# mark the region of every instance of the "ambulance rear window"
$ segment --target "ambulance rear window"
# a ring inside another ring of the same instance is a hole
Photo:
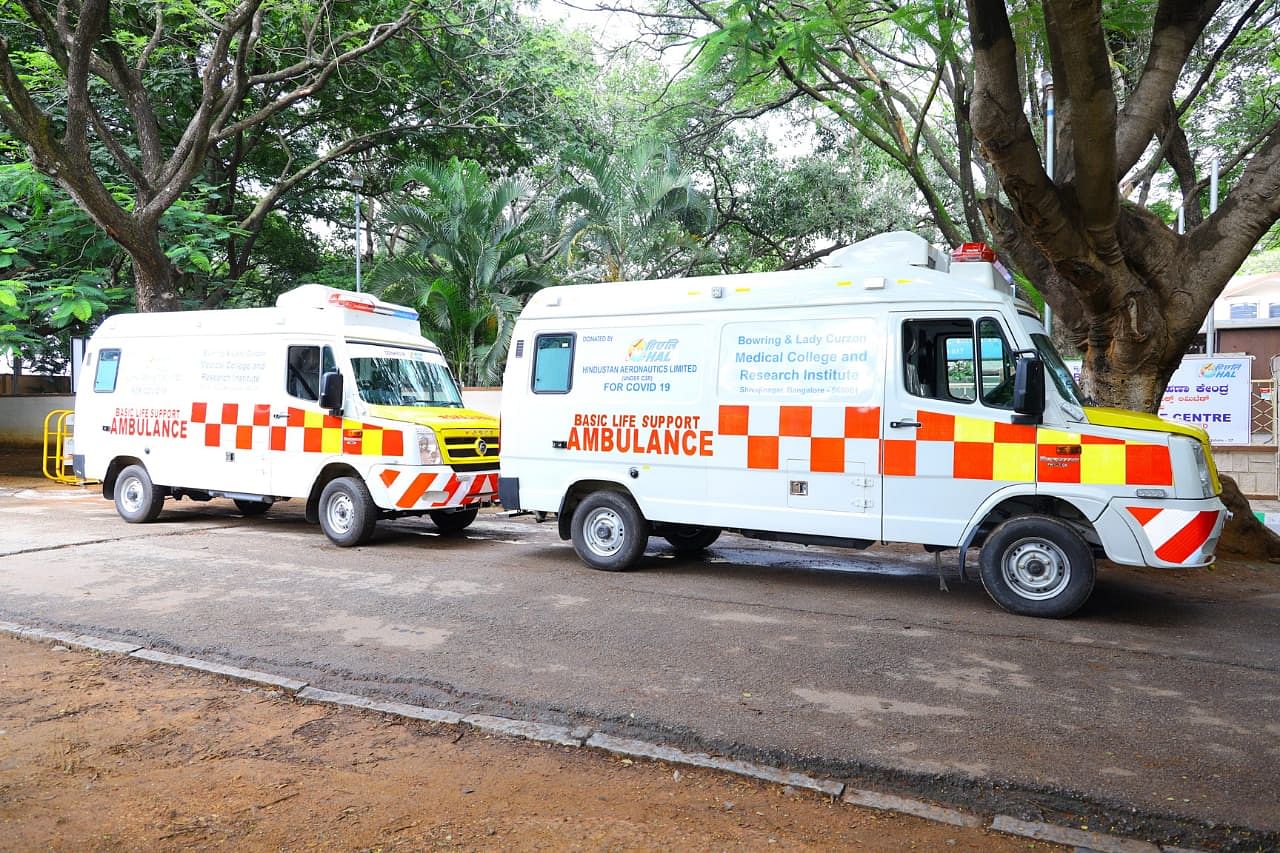
[[[94,391],[106,393],[114,392],[116,386],[121,352],[119,349],[105,349],[99,352],[94,382]]]
[[[571,389],[573,356],[575,337],[572,333],[538,335],[535,339],[532,389],[534,393],[566,393]]]

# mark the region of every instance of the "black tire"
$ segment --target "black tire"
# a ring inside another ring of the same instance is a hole
[[[258,516],[264,514],[271,508],[271,502],[237,499],[233,499],[235,505],[240,513],[244,516],[249,517]]]
[[[478,515],[478,508],[470,508],[454,511],[448,511],[440,510],[427,513],[442,536],[460,532],[472,524]]]
[[[714,543],[722,533],[721,529],[713,527],[702,527],[686,525],[674,525],[664,529],[661,534],[678,554],[693,554],[701,552]]]
[[[572,541],[577,555],[591,568],[606,571],[623,571],[634,567],[643,553],[648,540],[649,526],[629,496],[613,491],[597,491],[584,498],[574,511],[571,522]]]
[[[980,557],[980,572],[983,585],[990,597],[1005,610],[1021,615],[1055,618],[1066,617],[1077,611],[1089,597],[1094,587],[1096,570],[1092,551],[1080,534],[1064,522],[1050,517],[1034,515],[1008,519],[994,530],[983,545]]]
[[[154,521],[159,515],[162,509],[165,495],[164,490],[154,485],[144,466],[137,464],[126,467],[118,476],[114,484],[113,496],[117,512],[127,523],[148,523]]]
[[[378,517],[378,509],[363,481],[356,477],[340,477],[329,482],[322,491],[318,509],[320,525],[331,542],[340,547],[350,547],[366,543],[372,536]]]

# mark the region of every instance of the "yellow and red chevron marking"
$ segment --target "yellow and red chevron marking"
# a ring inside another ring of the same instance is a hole
[[[190,422],[204,425],[204,446],[256,450],[359,455],[401,456],[405,453],[403,432],[336,417],[323,412],[291,407],[286,409],[287,418],[283,425],[273,425],[270,404],[244,405],[234,403],[212,404],[196,401],[192,406]]]
[[[1001,422],[995,420],[918,410],[915,415],[921,425],[910,438],[880,438],[880,407],[833,407],[750,405],[723,405],[719,407],[718,435],[746,437],[745,464],[750,469],[779,470],[781,441],[788,441],[788,457],[802,452],[803,444],[790,439],[807,439],[810,471],[843,473],[848,442],[867,439],[879,440],[880,472],[887,476],[944,476],[960,479],[1019,482],[1045,482],[1102,485],[1172,485],[1172,466],[1167,446]],[[814,426],[821,419],[824,428]]]
[[[498,473],[467,474],[445,473],[420,473],[415,475],[388,467],[378,477],[391,493],[396,507],[401,509],[454,507],[492,499],[497,491]],[[443,499],[422,503],[423,497],[429,492],[442,492],[446,495]]]
[[[1135,506],[1125,508],[1139,523],[1150,542],[1157,557],[1167,563],[1184,564],[1202,550],[1216,529],[1221,512],[1213,510],[1203,511]]]

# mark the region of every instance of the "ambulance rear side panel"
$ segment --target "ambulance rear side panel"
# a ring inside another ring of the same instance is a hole
[[[649,521],[872,539],[879,537],[879,400],[885,362],[884,317],[875,305],[673,312],[659,317],[585,318],[521,321],[504,385],[504,476],[518,476],[521,508],[558,512],[568,489],[584,481],[615,483],[629,490]]]

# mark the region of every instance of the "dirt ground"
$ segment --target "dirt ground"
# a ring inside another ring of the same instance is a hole
[[[706,771],[477,734],[469,729],[398,720],[379,714],[297,702],[279,693],[145,662],[0,636],[0,848],[71,850],[240,847],[255,849],[775,849],[944,849],[994,851],[1058,848],[1006,836],[848,806],[819,795]]]

